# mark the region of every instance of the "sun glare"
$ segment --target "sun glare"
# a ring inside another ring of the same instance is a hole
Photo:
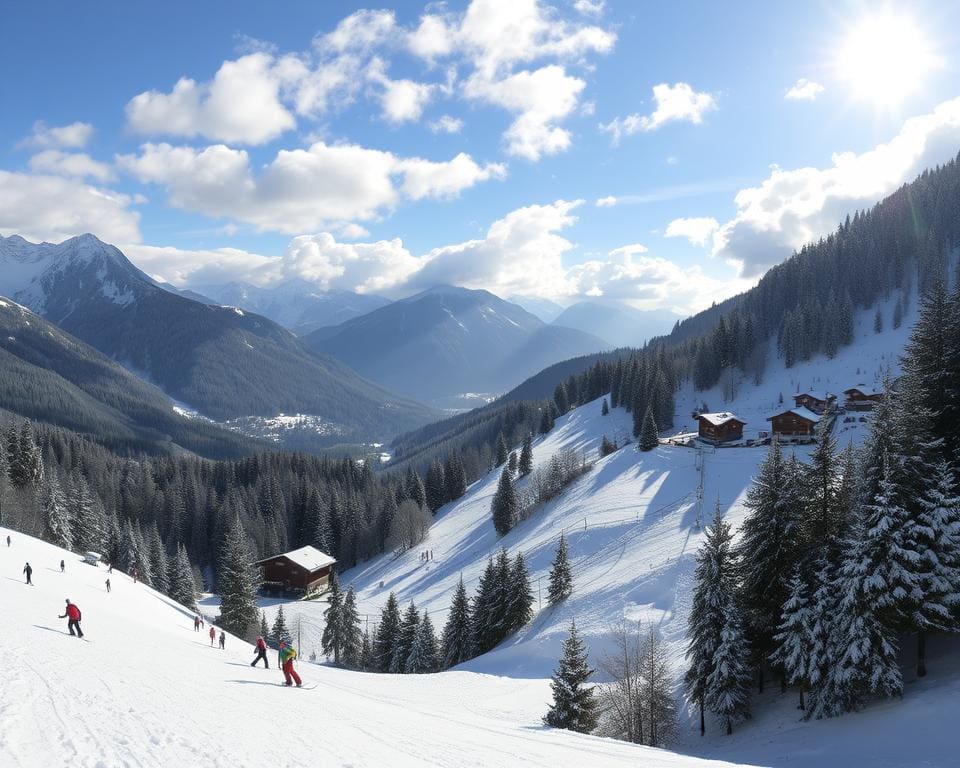
[[[856,97],[883,106],[893,106],[910,93],[920,87],[924,75],[935,66],[936,60],[924,36],[912,19],[889,11],[877,15],[865,16],[853,24],[839,53],[837,64],[838,75],[850,86]]]

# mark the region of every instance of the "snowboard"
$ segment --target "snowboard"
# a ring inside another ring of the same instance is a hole
[[[302,690],[312,690],[318,687],[319,683],[308,684],[304,684],[300,686],[288,686],[284,683],[279,683],[280,687],[291,688],[298,688]]]

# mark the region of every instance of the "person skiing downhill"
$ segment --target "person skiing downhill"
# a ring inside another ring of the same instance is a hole
[[[297,687],[302,687],[302,681],[298,674],[294,668],[294,661],[297,656],[297,651],[287,640],[281,639],[279,643],[278,662],[281,668],[285,678],[285,685],[290,686],[295,682]]]
[[[199,632],[201,623],[199,615],[195,615],[194,620],[194,624],[195,632]]]
[[[266,669],[269,669],[269,664],[266,653],[267,649],[266,642],[262,636],[258,636],[256,642],[256,655],[251,664],[252,667],[256,665],[258,661],[263,660]]]
[[[61,573],[64,573],[65,571],[65,561],[62,559],[60,562],[60,567]]]
[[[111,593],[111,583],[109,578],[107,578],[105,582],[105,585],[107,593]]]
[[[211,626],[209,631],[210,645],[212,648],[214,645],[216,634],[215,628]]]
[[[6,537],[6,541],[8,548],[11,546],[11,538],[9,535]]]
[[[70,634],[82,639],[84,635],[80,627],[81,615],[80,609],[68,599],[66,599],[66,606],[65,613],[58,618],[68,618],[68,629]],[[76,628],[76,634],[74,631]]]
[[[26,584],[32,585],[32,574],[33,570],[28,561],[24,567],[23,572],[26,576]]]
[[[222,651],[225,647],[225,631],[221,628],[219,638],[219,646]]]

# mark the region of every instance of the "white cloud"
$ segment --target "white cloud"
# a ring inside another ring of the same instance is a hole
[[[614,257],[631,256],[648,252],[647,247],[639,243],[635,243],[619,247],[610,251],[609,256]]]
[[[282,150],[255,175],[247,152],[216,144],[201,150],[164,144],[144,144],[139,154],[120,156],[117,164],[142,182],[163,185],[173,206],[215,217],[227,217],[253,225],[259,229],[295,233],[373,219],[397,206],[402,195],[410,199],[448,198],[479,182],[504,176],[504,168],[496,164],[481,166],[462,153],[443,163],[416,158],[400,158],[392,153],[349,144],[333,145],[318,141],[306,149]]]
[[[825,90],[824,86],[816,82],[808,80],[805,78],[799,78],[793,86],[786,91],[785,98],[789,100],[805,100],[812,101],[816,99],[818,95]]]
[[[232,281],[250,282],[261,285],[279,281],[282,277],[282,264],[279,258],[256,254],[240,249],[226,247],[211,249],[187,250],[170,247],[161,247],[134,243],[119,246],[132,262],[150,276],[179,287],[221,284]]]
[[[188,137],[202,136],[212,140],[256,145],[272,140],[296,126],[294,117],[281,102],[281,91],[291,79],[302,74],[302,68],[292,59],[277,59],[266,52],[257,52],[223,63],[211,82],[199,84],[190,78],[181,78],[170,92],[146,91],[134,97],[126,106],[127,123],[134,132],[150,135],[168,135]]]
[[[422,83],[407,79],[392,80],[386,73],[386,64],[378,57],[373,59],[368,69],[368,79],[382,87],[380,98],[383,117],[392,124],[419,120],[424,109],[439,86],[435,84]]]
[[[56,175],[77,177],[81,178],[88,177],[100,182],[108,182],[114,178],[114,174],[110,166],[95,160],[85,153],[72,153],[54,149],[47,149],[31,157],[29,164],[32,170],[39,173],[50,173]]]
[[[617,196],[612,196],[607,196],[597,199],[595,203],[596,207],[615,207],[619,202]]]
[[[82,183],[79,179],[0,171],[0,235],[19,234],[29,240],[59,242],[69,237],[90,232],[107,241],[118,242],[135,242],[140,240],[139,214],[129,208],[135,202],[131,197],[111,190]]]
[[[720,228],[714,236],[714,253],[739,264],[745,277],[756,275],[787,257],[793,250],[833,231],[847,214],[871,205],[918,175],[923,170],[954,158],[960,145],[960,98],[940,103],[932,112],[906,120],[898,134],[889,141],[863,153],[844,152],[833,155],[831,167],[823,169],[808,167],[791,170],[774,169],[761,185],[741,190],[735,197],[737,215]]]
[[[408,33],[406,40],[408,49],[415,55],[424,60],[431,62],[440,57],[448,56],[454,50],[456,32],[453,26],[453,21],[444,16],[436,14],[426,14],[421,17],[418,27],[414,30]]]
[[[429,125],[430,130],[435,133],[440,133],[455,134],[460,132],[464,127],[464,123],[462,119],[445,114],[436,120],[431,122]]]
[[[316,283],[323,289],[337,288],[366,293],[386,293],[402,284],[421,267],[421,262],[406,249],[399,238],[371,243],[358,243],[350,244],[338,242],[328,232],[316,235],[295,237],[289,244],[283,257],[284,274],[288,277],[296,276]]]
[[[601,16],[605,9],[605,0],[575,0],[574,7],[579,13],[589,16]]]
[[[90,123],[78,122],[63,126],[47,126],[44,121],[38,121],[34,123],[31,135],[21,143],[27,146],[42,148],[57,148],[78,149],[86,146],[93,132],[93,127]]]
[[[369,51],[394,36],[397,29],[395,16],[392,11],[382,10],[364,10],[355,12],[341,20],[333,32],[317,37],[314,41],[314,47],[323,54],[331,50],[339,53],[347,51]]]
[[[614,144],[619,143],[622,137],[634,134],[640,131],[648,132],[656,130],[668,123],[680,121],[701,124],[705,113],[717,108],[716,99],[709,93],[696,91],[687,83],[679,82],[672,86],[666,83],[657,84],[652,88],[656,106],[654,112],[649,115],[634,113],[622,118],[618,117],[606,124],[600,124],[600,130],[610,133]]]
[[[705,246],[719,226],[719,222],[711,217],[683,217],[670,221],[664,234],[665,237],[682,237],[687,239],[691,244]]]

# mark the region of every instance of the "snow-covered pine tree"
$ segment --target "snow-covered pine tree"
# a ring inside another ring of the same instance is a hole
[[[837,648],[836,636],[838,628],[837,615],[836,575],[840,568],[822,560],[813,567],[809,589],[810,642],[807,678],[809,695],[806,702],[806,719],[823,717],[825,713],[834,709],[840,695],[832,673],[835,667],[833,655]],[[852,546],[854,540],[849,536],[843,542]]]
[[[846,534],[849,509],[840,493],[844,478],[830,424],[827,419],[821,419],[817,426],[816,445],[811,455],[811,464],[806,473],[808,479],[802,524],[802,546],[804,558],[810,563],[825,558],[833,562],[839,561],[838,547]]]
[[[256,621],[257,613],[256,595],[260,585],[259,574],[252,551],[252,546],[237,515],[231,525],[223,542],[219,570],[217,577],[221,600],[220,621],[223,627],[235,635],[243,637],[251,625]],[[194,583],[188,560],[187,564],[190,584]],[[186,553],[181,544],[181,549],[185,558]],[[193,602],[184,604],[192,608]]]
[[[521,476],[527,476],[533,471],[533,450],[532,446],[533,438],[532,433],[528,432],[523,441],[518,466],[519,472]]]
[[[91,551],[102,552],[105,543],[106,519],[101,502],[90,489],[83,475],[78,471],[73,473],[70,484],[68,502],[75,547],[80,551]]]
[[[744,633],[733,601],[729,601],[723,609],[723,625],[720,633],[719,642],[713,658],[712,669],[706,683],[706,701],[708,706],[716,715],[725,721],[727,735],[731,734],[734,721],[749,717],[749,693],[751,681],[749,644]]]
[[[507,633],[514,633],[532,619],[534,598],[530,581],[530,575],[522,551],[516,555],[509,574],[509,601],[507,607]]]
[[[549,400],[541,409],[541,417],[538,429],[540,435],[547,435],[552,429],[554,425],[554,419],[552,413],[552,409]]]
[[[715,668],[715,656],[720,645],[722,632],[727,623],[727,608],[733,601],[735,585],[735,563],[731,547],[731,534],[729,525],[724,522],[718,504],[712,525],[705,530],[704,542],[697,553],[697,563],[694,576],[695,581],[687,632],[688,646],[686,653],[689,667],[685,675],[685,685],[688,699],[699,707],[701,736],[705,731],[705,712],[710,678]]]
[[[497,490],[493,497],[491,505],[491,512],[495,529],[500,536],[506,535],[516,522],[518,514],[518,502],[509,468],[503,467]]]
[[[407,498],[413,499],[422,508],[426,503],[426,495],[423,483],[418,473],[411,467],[408,471],[406,483]]]
[[[782,609],[780,625],[774,639],[775,645],[770,657],[771,664],[785,671],[788,682],[799,687],[799,709],[805,710],[804,691],[809,686],[813,637],[813,618],[805,580],[801,576],[800,566],[795,565],[789,584],[789,595]]]
[[[258,635],[266,641],[270,636],[270,632],[265,613],[262,611],[260,611]]]
[[[487,652],[497,644],[496,627],[497,618],[492,611],[495,600],[497,587],[497,578],[495,565],[491,556],[480,578],[472,604],[471,619],[472,651],[477,655]]]
[[[493,644],[497,645],[508,636],[510,629],[510,620],[509,609],[512,597],[511,590],[511,577],[512,563],[506,548],[501,547],[494,562],[494,584],[488,609],[488,613],[492,621]]]
[[[508,458],[507,465],[508,470],[512,473],[516,472],[517,468],[517,463],[518,459],[516,451],[511,451]]]
[[[607,398],[604,398],[602,402],[601,413],[602,416],[605,416],[609,414],[609,407],[608,403]]]
[[[644,718],[648,737],[646,742],[652,746],[664,747],[675,737],[677,726],[676,700],[674,689],[675,678],[670,666],[667,647],[656,627],[650,627],[642,638],[639,654],[638,672],[640,677],[639,704],[644,711]]]
[[[274,643],[278,643],[282,639],[289,637],[289,629],[286,623],[285,617],[282,604],[278,608],[270,633],[270,638]]]
[[[169,596],[177,602],[191,610],[195,609],[196,599],[196,587],[191,566],[185,546],[181,543],[177,545],[176,555],[172,558],[169,573]]]
[[[496,445],[496,451],[495,466],[499,467],[505,464],[508,460],[509,451],[503,434],[501,431],[498,435]]]
[[[573,586],[572,571],[570,566],[568,549],[565,535],[561,533],[549,577],[548,600],[549,605],[553,606],[567,598],[572,592]]]
[[[170,586],[169,577],[169,559],[155,522],[151,527],[147,542],[152,585],[156,590],[169,595]]]
[[[745,608],[744,628],[753,650],[760,688],[762,693],[764,664],[773,649],[773,637],[780,622],[781,609],[787,598],[790,575],[800,555],[802,512],[804,505],[803,472],[796,460],[785,460],[779,442],[774,440],[759,467],[757,476],[749,488],[744,506],[750,510],[741,527],[741,537],[737,548],[741,601]]]
[[[410,674],[422,674],[436,672],[438,668],[438,656],[436,636],[428,612],[424,611],[421,619],[405,665],[406,672]]]
[[[464,662],[473,657],[473,639],[471,629],[471,611],[462,575],[454,594],[442,636],[442,668],[448,668]]]
[[[343,639],[341,656],[342,662],[348,669],[359,669],[362,663],[363,649],[363,633],[361,629],[354,588],[351,584],[344,597],[341,618],[341,626]]]
[[[392,665],[394,651],[400,632],[401,616],[395,595],[391,592],[383,609],[372,647],[372,668],[380,672],[389,672]]]
[[[369,631],[365,629],[362,635],[362,641],[360,659],[357,669],[360,671],[371,671],[375,669],[375,665],[373,655],[372,645]]]
[[[463,461],[460,453],[456,451],[449,456],[444,469],[444,475],[447,501],[454,501],[460,498],[466,493],[467,485],[466,473]]]
[[[587,649],[577,633],[575,622],[571,622],[568,637],[563,641],[562,655],[557,669],[552,677],[551,686],[553,694],[553,702],[544,719],[544,723],[550,726],[584,733],[588,733],[595,729],[598,721],[597,706],[594,686],[587,684],[593,673],[587,662]]]
[[[52,472],[47,472],[42,485],[41,507],[44,519],[45,537],[55,545],[64,549],[72,549],[74,539],[67,502],[56,474]]]
[[[919,560],[919,592],[918,607],[911,617],[918,630],[918,646],[917,671],[918,677],[926,676],[926,634],[930,631],[957,631],[960,612],[960,497],[957,492],[953,473],[946,461],[939,461],[933,473],[933,481],[920,501],[919,512],[911,522],[911,539],[915,544]]]
[[[644,414],[638,442],[640,450],[646,452],[656,448],[659,441],[659,435],[652,408],[648,405]]]
[[[324,612],[325,623],[321,641],[321,650],[328,658],[332,655],[334,664],[340,666],[343,647],[344,636],[343,617],[343,596],[336,573],[331,573],[329,582],[328,599],[328,606]]]
[[[412,600],[403,616],[391,660],[390,673],[399,674],[407,672],[406,663],[415,640],[419,628],[420,616],[415,604]]]
[[[434,459],[427,473],[425,484],[426,503],[428,507],[432,512],[436,512],[446,501],[446,490],[444,470],[443,466],[439,459]]]
[[[553,400],[560,415],[565,415],[570,408],[570,402],[565,384],[561,382],[555,388]]]

